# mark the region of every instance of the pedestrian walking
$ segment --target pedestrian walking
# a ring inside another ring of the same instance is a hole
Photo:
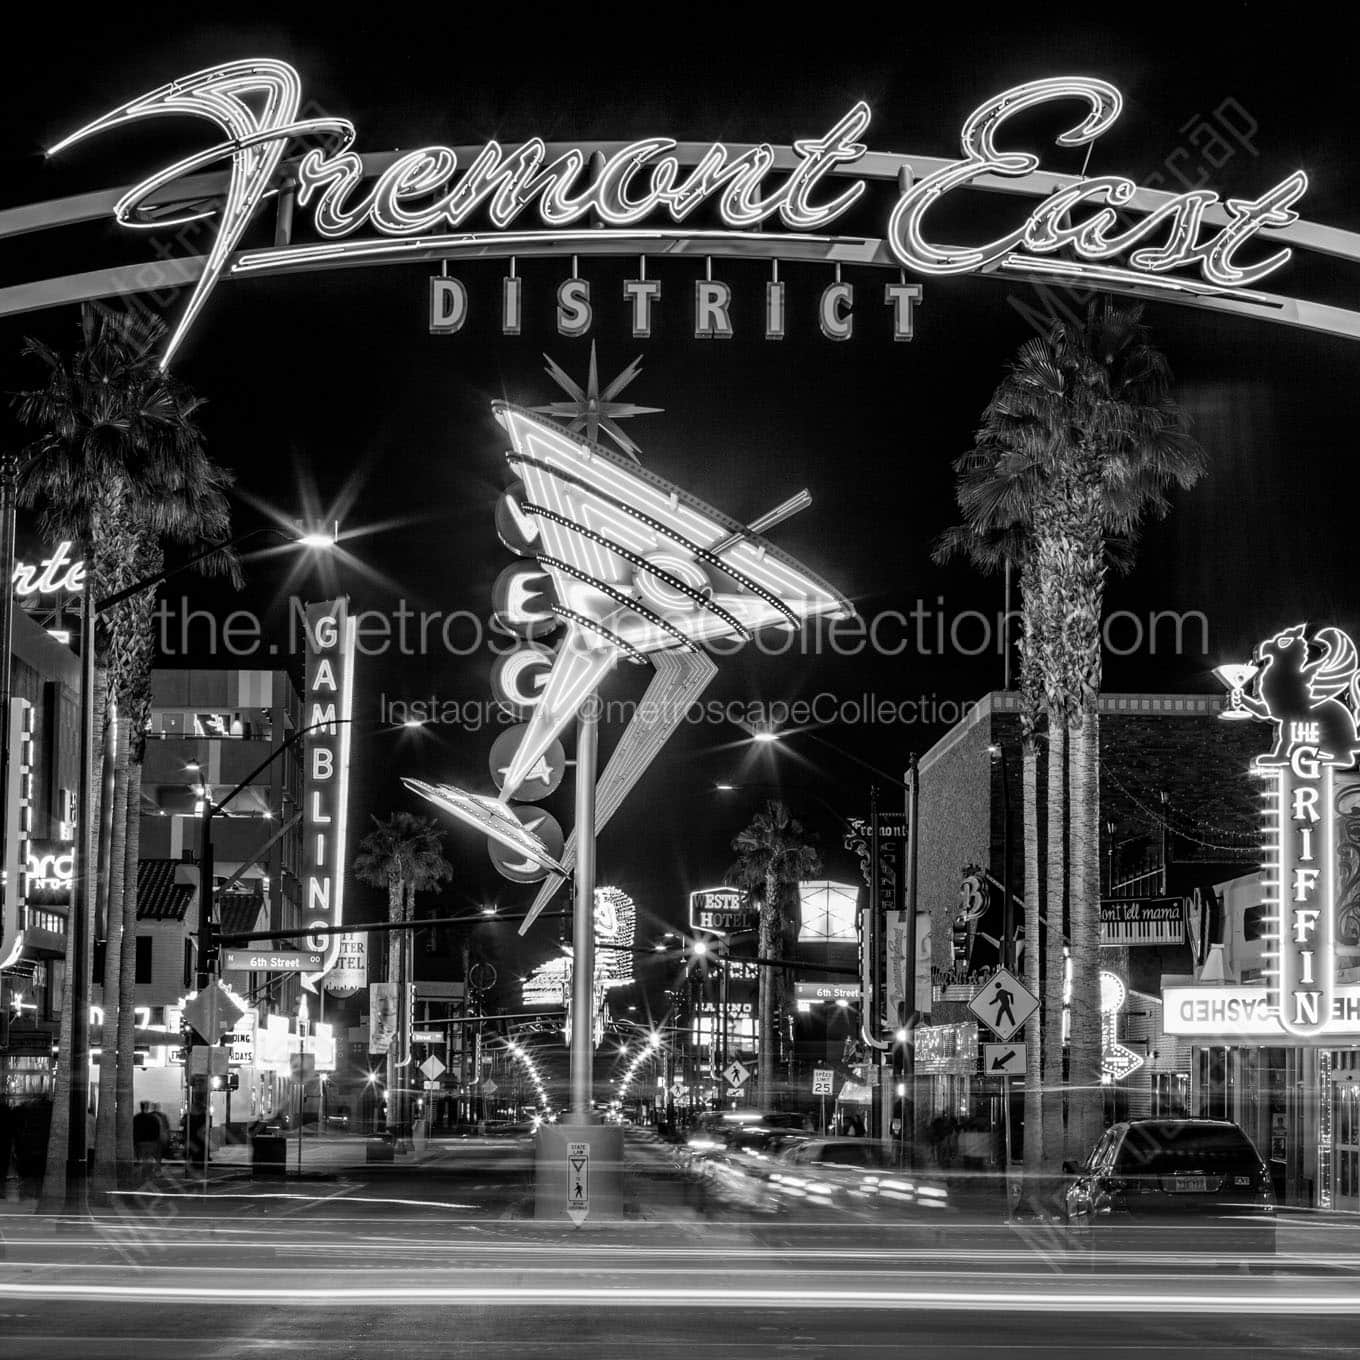
[[[152,1103],[151,1111],[155,1118],[159,1127],[158,1150],[156,1160],[158,1170],[162,1168],[163,1160],[168,1153],[171,1141],[171,1128],[168,1118],[163,1112],[159,1103]]]
[[[133,1118],[133,1133],[134,1149],[140,1173],[139,1184],[144,1182],[160,1167],[161,1126],[148,1101],[142,1101],[138,1112]]]

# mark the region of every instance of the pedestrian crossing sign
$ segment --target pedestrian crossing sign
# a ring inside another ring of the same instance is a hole
[[[969,1004],[969,1010],[1003,1042],[1009,1040],[1038,1008],[1039,1000],[1018,978],[1004,968],[987,978]]]

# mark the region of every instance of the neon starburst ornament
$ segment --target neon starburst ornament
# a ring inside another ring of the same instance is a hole
[[[573,434],[583,432],[590,444],[598,443],[601,432],[607,434],[621,450],[637,463],[640,449],[617,424],[618,420],[645,414],[660,414],[664,409],[615,400],[640,373],[641,356],[636,357],[601,393],[599,385],[596,346],[592,340],[587,379],[584,389],[572,380],[561,367],[545,354],[546,371],[571,400],[554,402],[530,408],[534,412],[564,421],[567,432]]]

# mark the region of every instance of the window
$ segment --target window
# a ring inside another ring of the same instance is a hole
[[[135,975],[135,983],[139,985],[152,983],[152,952],[153,940],[151,936],[138,936],[136,940]]]

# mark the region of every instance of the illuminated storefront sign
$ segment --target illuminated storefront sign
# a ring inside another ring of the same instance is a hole
[[[229,161],[217,230],[164,358],[169,361],[220,278],[384,260],[417,260],[471,254],[662,254],[678,239],[702,252],[882,265],[926,276],[981,272],[1030,280],[1060,279],[1106,290],[1136,292],[1354,334],[1355,314],[1322,308],[1307,320],[1285,300],[1250,288],[1290,260],[1290,246],[1271,250],[1263,233],[1295,228],[1308,177],[1298,170],[1254,198],[1229,198],[1204,187],[1177,194],[1145,189],[1121,174],[1082,178],[1042,171],[1039,156],[1005,146],[1015,117],[1054,102],[1081,106],[1081,116],[1055,139],[1060,148],[1089,147],[1113,126],[1123,106],[1119,90],[1099,78],[1063,76],[1026,82],[985,101],[961,125],[959,159],[870,152],[863,141],[872,111],[859,101],[825,132],[787,146],[681,143],[667,136],[593,145],[548,145],[536,136],[508,149],[495,140],[463,149],[437,145],[379,156],[357,154],[355,125],[336,117],[299,118],[303,92],[297,71],[282,60],[257,59],[225,63],[185,76],[128,102],[64,138],[51,153],[133,120],[167,115],[205,119],[222,132],[222,140],[153,173],[119,197],[113,214],[122,226],[163,228],[203,217],[201,193],[190,199],[180,182]],[[934,210],[956,190],[972,188],[1038,197],[1038,207],[1014,214],[1007,230],[980,246],[953,243]],[[293,242],[289,224],[275,247],[237,251],[246,229],[286,175],[299,206],[311,209],[312,242]],[[893,182],[898,196],[878,239],[866,235],[828,236],[828,229],[864,204],[873,180]],[[709,276],[695,282],[696,333],[726,335],[729,287]],[[853,286],[837,277],[820,298],[819,325],[831,338],[845,338],[852,323]],[[563,333],[580,334],[589,324],[589,285],[573,273],[557,290]],[[432,321],[447,330],[460,327],[469,303],[459,281],[440,279],[431,292]],[[622,294],[637,333],[645,334],[660,286],[641,269]],[[514,269],[500,288],[504,331],[517,334],[524,305]],[[883,299],[898,312],[897,329],[910,331],[910,307],[921,289],[902,278]],[[784,298],[776,275],[764,322],[772,339],[783,335]],[[283,153],[304,139],[311,145],[284,170]]]
[[[36,566],[21,562],[16,563],[12,579],[14,593],[21,598],[37,595],[79,594],[84,588],[86,570],[84,561],[73,561],[70,556],[72,545],[70,541],[62,541],[50,557],[42,560]]]
[[[347,601],[343,598],[331,602],[306,606],[306,642],[303,735],[304,777],[303,908],[308,926],[336,926],[343,922],[343,891],[346,867],[347,802],[355,638],[354,621],[348,616]],[[344,936],[312,935],[306,940],[309,948],[326,953],[321,971],[303,975],[303,984],[309,991],[338,964]]]
[[[974,1021],[935,1026],[920,1026],[915,1031],[915,1070],[921,1075],[941,1075],[970,1076],[976,1074],[978,1062],[978,1024]]]
[[[1124,981],[1118,974],[1102,969],[1099,973],[1101,1025],[1101,1050],[1100,1069],[1102,1082],[1123,1081],[1144,1065],[1144,1058],[1118,1041],[1118,1016],[1127,1004],[1128,989]]]
[[[799,941],[854,943],[859,939],[857,913],[860,891],[856,886],[829,881],[806,881],[799,883]]]
[[[24,916],[30,897],[30,840],[32,821],[32,790],[34,755],[33,729],[34,719],[33,706],[26,699],[14,697],[9,700],[9,741],[5,824],[3,828],[5,850],[3,900],[0,910],[0,966],[8,966],[20,955],[23,943]]]
[[[722,934],[754,927],[757,919],[757,911],[748,894],[737,888],[721,886],[691,892],[689,896],[689,922],[692,930],[715,934]]]
[[[633,899],[620,888],[602,885],[594,890],[594,919],[595,951],[593,989],[598,1031],[607,991],[632,983],[636,911]],[[572,958],[570,946],[562,945],[563,953],[536,966],[522,984],[522,1002],[527,1006],[563,1006],[570,996]]]
[[[1251,1040],[1264,1043],[1287,1044],[1300,1041],[1282,1024],[1280,1014],[1268,988],[1257,986],[1223,985],[1169,986],[1163,989],[1163,1027],[1166,1034],[1190,1037]],[[1331,1011],[1320,1042],[1360,1043],[1360,984],[1337,984],[1331,990]]]
[[[333,967],[326,977],[324,985],[327,993],[337,997],[347,997],[355,994],[367,985],[367,956],[368,936],[366,932],[350,932],[340,936],[340,947]]]
[[[1243,1022],[1256,1021],[1294,1041],[1317,1042],[1350,1021],[1347,1006],[1339,1005],[1335,979],[1337,934],[1336,913],[1337,819],[1333,773],[1353,768],[1360,746],[1356,712],[1360,702],[1360,659],[1351,637],[1335,627],[1325,627],[1310,638],[1304,625],[1284,629],[1258,647],[1254,666],[1233,669],[1227,715],[1247,714],[1274,724],[1274,744],[1254,761],[1255,771],[1266,779],[1266,834],[1271,853],[1264,872],[1262,959],[1270,1018],[1256,1005],[1240,1013]]]

